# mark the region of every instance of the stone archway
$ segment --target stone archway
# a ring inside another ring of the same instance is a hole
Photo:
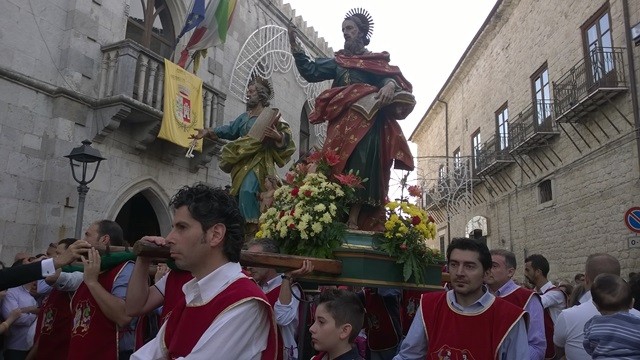
[[[125,239],[131,243],[135,241],[144,235],[166,235],[170,231],[172,216],[168,206],[169,197],[156,181],[150,178],[146,178],[137,181],[125,187],[125,189],[113,202],[109,208],[108,218],[113,219],[121,225],[125,234]]]

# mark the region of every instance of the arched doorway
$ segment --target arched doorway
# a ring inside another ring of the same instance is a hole
[[[161,232],[158,218],[149,200],[145,197],[143,193],[138,193],[129,199],[122,207],[118,213],[115,220],[123,229],[125,241],[132,245],[137,240],[146,235],[151,235],[160,236]]]

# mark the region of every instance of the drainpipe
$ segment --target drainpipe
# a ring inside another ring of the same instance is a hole
[[[634,46],[630,34],[630,25],[628,0],[622,0],[624,24],[628,63],[628,68],[631,98],[635,128],[639,171],[640,169],[640,120],[639,111],[638,94],[636,84],[636,79],[634,57],[633,52]]]
[[[437,101],[445,105],[445,157],[446,161],[445,166],[445,170],[448,177],[450,173],[449,168],[449,160],[448,162],[449,154],[449,126],[448,107],[448,103],[440,99],[437,99]],[[448,240],[447,244],[451,244],[450,223],[450,217],[449,204],[447,204],[447,240]],[[451,188],[450,184],[449,185]]]

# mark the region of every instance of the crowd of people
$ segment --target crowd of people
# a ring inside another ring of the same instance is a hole
[[[442,291],[422,292],[388,288],[322,288],[308,308],[309,296],[294,281],[314,271],[313,263],[306,260],[299,269],[280,273],[271,268],[240,267],[240,251],[279,253],[278,244],[270,239],[245,239],[246,222],[256,222],[261,212],[258,201],[260,193],[273,196],[275,166],[284,167],[295,150],[289,125],[278,120],[264,130],[265,141],[246,136],[274,95],[272,85],[257,77],[247,87],[247,111],[228,125],[198,131],[193,137],[232,140],[223,150],[221,168],[231,174],[232,185],[228,191],[203,184],[181,187],[168,204],[173,210],[172,230],[166,237],[148,236],[142,240],[170,248],[171,263],[155,265],[152,258],[125,253],[102,256],[96,248],[125,245],[122,228],[112,220],[96,220],[85,231],[82,239],[62,239],[37,256],[17,253],[12,267],[0,270],[1,333],[4,337],[2,357],[7,360],[42,359],[62,360],[251,359],[295,360],[309,355],[306,336],[317,360],[510,359],[640,359],[640,276],[633,274],[627,282],[620,277],[620,262],[609,254],[592,254],[586,260],[584,274],[577,274],[573,283],[549,281],[550,265],[541,253],[525,257],[523,274],[528,284],[516,283],[517,259],[511,251],[489,248],[475,239],[455,238],[447,248],[447,267],[451,280]],[[397,92],[411,93],[411,86],[397,67],[389,65],[389,54],[367,51],[374,23],[368,13],[360,9],[348,13],[341,26],[346,46],[332,58],[310,59],[297,41],[295,27],[289,29],[292,53],[299,73],[309,82],[333,80],[333,86],[320,95],[308,120],[329,122],[324,148],[345,156],[331,170],[337,173],[353,171],[368,179],[348,211],[348,228],[379,231],[384,223],[383,199],[387,193],[391,166],[412,171],[413,159],[396,120],[408,116],[416,103],[393,101]],[[381,106],[371,118],[353,107],[372,93]]]
[[[244,219],[235,200],[226,190],[198,184],[181,188],[169,204],[174,210],[173,229],[165,238],[148,236],[144,240],[169,247],[175,267],[154,267],[149,257],[124,255],[101,256],[95,248],[101,245],[122,245],[122,229],[114,221],[102,220],[90,224],[81,240],[62,239],[44,255],[17,254],[14,266],[0,271],[3,301],[0,331],[4,336],[3,359],[300,359],[304,354],[299,343],[307,331],[317,359],[491,359],[612,359],[638,358],[640,354],[640,312],[633,308],[640,279],[635,273],[628,282],[620,277],[620,262],[608,254],[593,254],[586,259],[584,275],[576,276],[574,287],[584,286],[585,290],[575,306],[567,307],[569,287],[549,281],[549,262],[539,253],[524,258],[524,276],[533,288],[517,285],[513,280],[518,265],[514,253],[500,249],[489,250],[485,244],[469,238],[455,238],[447,249],[447,266],[452,280],[443,291],[420,293],[416,303],[407,304],[408,291],[380,288],[349,289],[330,287],[320,292],[311,308],[311,319],[304,316],[305,293],[294,280],[314,271],[311,261],[304,261],[302,267],[282,274],[271,268],[243,267],[239,265],[240,251],[279,253],[278,245],[269,239],[244,240]],[[82,272],[60,267],[75,262],[82,262]],[[404,316],[413,308],[411,317]]]

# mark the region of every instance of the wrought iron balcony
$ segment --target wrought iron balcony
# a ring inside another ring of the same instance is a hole
[[[524,153],[545,144],[547,140],[559,134],[553,113],[553,103],[549,101],[537,101],[516,115],[510,123],[509,126],[510,153],[515,154],[519,154]]]
[[[101,142],[123,123],[127,125],[128,134],[133,138],[137,149],[144,150],[156,140],[161,124],[163,114],[164,58],[130,40],[125,40],[102,47],[103,56],[100,79],[98,116],[96,116],[97,130],[94,140]],[[205,83],[203,87],[204,127],[211,127],[222,123],[226,95]],[[203,146],[203,152],[191,160],[190,166],[193,172],[200,166],[210,162],[213,156],[219,152],[223,143],[206,140]]]
[[[484,176],[491,175],[501,170],[510,164],[514,162],[509,153],[509,138],[508,134],[497,134],[490,137],[483,145],[479,153],[477,164],[478,165],[476,169],[478,176]]]
[[[595,48],[590,53],[588,57],[580,61],[557,81],[553,82],[553,88],[556,122],[580,122],[585,115],[593,111],[616,95],[627,90],[628,86],[624,68],[624,49],[618,48]]]

